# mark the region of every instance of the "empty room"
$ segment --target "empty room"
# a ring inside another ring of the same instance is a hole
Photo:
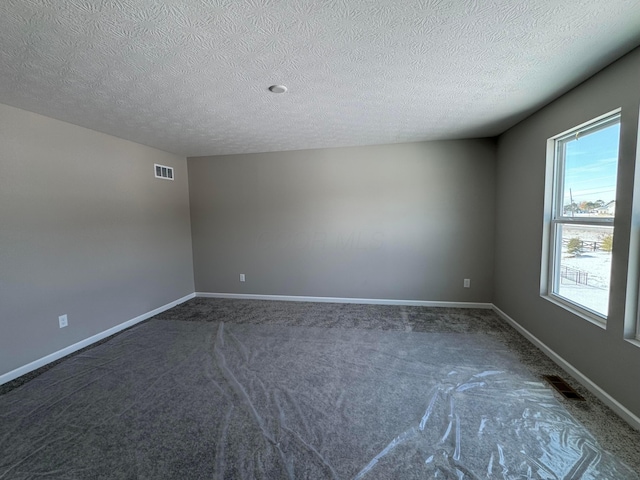
[[[640,96],[640,3],[627,0],[442,1],[438,0],[180,0],[5,0],[0,3],[0,479],[489,479],[640,480],[640,169],[638,163]]]

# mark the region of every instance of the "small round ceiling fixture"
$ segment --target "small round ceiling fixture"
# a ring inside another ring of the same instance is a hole
[[[287,91],[287,87],[283,85],[273,85],[268,88],[272,93],[276,93],[279,94],[284,93]]]

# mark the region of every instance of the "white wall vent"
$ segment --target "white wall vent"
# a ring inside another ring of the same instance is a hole
[[[155,170],[155,177],[158,178],[166,179],[170,180],[174,180],[173,168],[171,167],[163,166],[158,164],[154,164]]]

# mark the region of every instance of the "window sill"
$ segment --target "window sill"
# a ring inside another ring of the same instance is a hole
[[[625,342],[626,341],[635,346],[640,348],[640,340],[636,338],[625,338]]]
[[[554,295],[542,294],[541,297],[559,307],[593,324],[594,325],[606,330],[606,319],[579,307]],[[640,347],[640,342],[637,343]]]

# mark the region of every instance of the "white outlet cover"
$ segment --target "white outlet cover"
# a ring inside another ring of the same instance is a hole
[[[466,288],[470,288],[470,279],[464,279],[464,287]]]
[[[245,282],[245,274],[240,274],[240,282]]]
[[[59,316],[59,328],[63,328],[67,326],[68,324],[68,318],[66,314],[64,315]]]

